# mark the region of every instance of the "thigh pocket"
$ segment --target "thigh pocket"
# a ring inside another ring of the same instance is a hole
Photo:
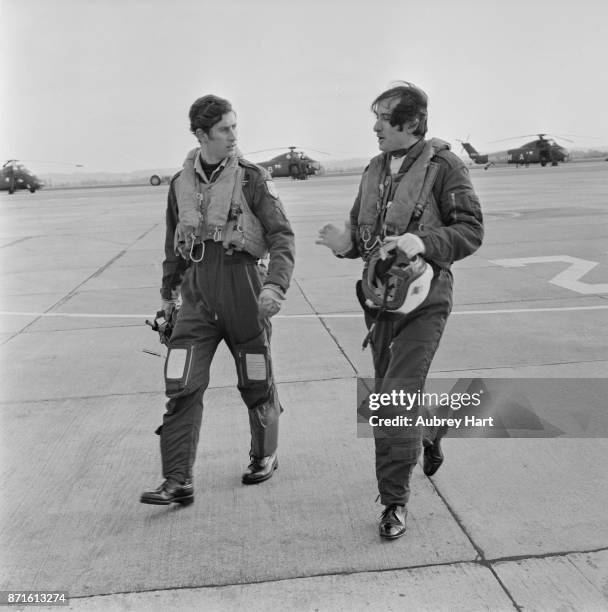
[[[186,347],[170,347],[165,363],[164,373],[166,390],[166,395],[170,398],[186,395],[194,390],[195,384],[193,373],[193,367],[195,352],[195,346],[190,346]]]
[[[268,385],[271,379],[271,371],[270,352],[266,340],[265,332],[263,330],[255,339],[249,342],[236,345],[236,358],[239,387],[249,388],[259,386],[264,386]]]
[[[418,436],[406,442],[403,441],[399,444],[393,444],[390,449],[389,454],[391,462],[401,464],[412,464],[417,462],[420,452],[420,446]]]

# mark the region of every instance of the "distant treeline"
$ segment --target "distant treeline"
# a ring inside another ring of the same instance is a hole
[[[583,159],[595,158],[608,156],[608,148],[604,149],[586,149],[582,150],[570,149],[569,152],[570,158]]]

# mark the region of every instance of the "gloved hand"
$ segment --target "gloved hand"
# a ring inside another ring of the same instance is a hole
[[[171,321],[171,316],[176,308],[178,303],[178,299],[172,299],[168,300],[163,298],[160,310],[161,310],[165,313],[165,317],[167,321]]]
[[[177,317],[180,301],[179,296],[171,299],[163,299],[161,307],[157,312],[153,321],[146,320],[146,324],[150,326],[154,332],[158,332],[159,336],[160,342],[168,346]]]
[[[281,302],[286,298],[282,290],[279,286],[272,284],[266,284],[262,289],[258,298],[258,305],[259,313],[262,318],[269,318],[277,314],[281,308]]]
[[[387,250],[392,250],[395,246],[405,253],[406,256],[411,259],[420,254],[424,254],[426,248],[421,238],[414,234],[410,233],[407,233],[400,236],[386,236],[384,243],[388,248]]]
[[[332,250],[336,254],[344,254],[352,248],[351,231],[350,219],[345,222],[344,230],[341,230],[333,224],[327,224],[320,229],[317,240],[316,239],[315,244],[326,246]]]

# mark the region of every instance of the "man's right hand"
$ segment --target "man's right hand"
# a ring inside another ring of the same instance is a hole
[[[336,254],[341,254],[345,253],[352,248],[351,231],[350,221],[346,220],[343,231],[333,224],[327,224],[320,229],[317,240],[316,239],[315,244],[326,246],[332,250]]]
[[[177,300],[169,300],[163,299],[162,304],[160,310],[164,311],[166,320],[169,321],[171,320],[171,316],[176,308],[177,306]]]

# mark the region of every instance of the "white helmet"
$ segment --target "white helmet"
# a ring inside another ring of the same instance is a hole
[[[362,283],[362,290],[365,297],[365,305],[371,309],[381,309],[397,313],[408,314],[417,308],[428,296],[433,275],[433,268],[419,255],[410,260],[399,248],[388,254],[382,249],[377,249],[364,265]]]

